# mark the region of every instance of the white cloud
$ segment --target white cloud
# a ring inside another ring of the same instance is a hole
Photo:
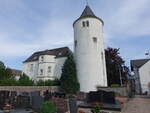
[[[148,15],[149,13],[150,7],[150,1],[148,0],[124,0],[120,5],[120,7],[116,8],[116,11],[111,13],[110,17],[107,17],[110,19],[105,19],[108,21],[104,23],[108,24],[107,25],[106,32],[107,33],[111,34],[111,36],[117,38],[116,36],[119,35],[118,38],[122,38],[120,36],[124,37],[125,34],[126,36],[126,38],[131,37],[146,35],[149,35],[150,33],[150,15]]]

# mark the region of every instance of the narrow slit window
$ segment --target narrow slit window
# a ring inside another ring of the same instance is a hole
[[[77,45],[77,40],[75,40],[75,48]]]
[[[101,53],[102,61],[104,59],[104,55],[102,51]]]
[[[97,38],[95,37],[93,37],[93,42],[96,43],[97,43]]]
[[[87,27],[89,27],[89,21],[86,21]]]
[[[82,25],[84,28],[85,26],[85,22],[83,20]]]

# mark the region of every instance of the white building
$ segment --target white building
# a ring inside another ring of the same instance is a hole
[[[149,89],[150,77],[150,59],[139,59],[137,60],[131,60],[131,70],[134,71],[135,77],[135,90],[137,94],[142,94],[147,92],[150,93]]]
[[[107,86],[107,77],[106,72],[105,55],[104,51],[103,34],[103,28],[104,22],[98,17],[96,17],[88,5],[87,5],[82,14],[74,23],[73,25],[74,31],[74,47],[75,57],[77,69],[77,73],[80,85],[80,90],[83,92],[95,91],[97,90],[97,86]]]
[[[36,80],[47,80],[51,79],[49,80],[59,79],[61,77],[62,69],[64,63],[67,57],[67,55],[71,52],[69,48],[67,47],[62,47],[64,48],[59,48],[55,49],[42,51],[36,52],[33,54],[23,62],[23,72],[31,78],[31,79]]]

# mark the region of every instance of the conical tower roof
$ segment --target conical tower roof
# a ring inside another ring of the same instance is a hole
[[[84,10],[80,17],[80,18],[89,16],[96,17],[95,15],[89,6],[87,5]]]
[[[79,20],[83,18],[85,18],[89,17],[98,19],[104,24],[103,20],[96,16],[95,15],[89,6],[90,5],[86,5],[86,6],[80,17],[73,23],[73,25]]]

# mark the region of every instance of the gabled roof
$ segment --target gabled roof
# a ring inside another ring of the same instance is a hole
[[[138,59],[136,60],[132,60],[130,61],[131,65],[131,69],[133,72],[133,68],[140,68],[141,67],[150,60],[150,59]]]
[[[98,19],[104,24],[103,20],[96,16],[95,15],[89,6],[90,5],[86,5],[86,6],[80,17],[76,20],[74,21],[73,25],[79,20],[83,18],[90,17]]]
[[[53,55],[57,57],[57,58],[60,57],[65,57],[69,55],[71,51],[68,47],[61,47],[63,48],[58,48],[54,49],[41,51],[33,53],[30,57],[26,59],[23,63],[27,62],[38,61],[39,57],[39,56],[44,55]]]

